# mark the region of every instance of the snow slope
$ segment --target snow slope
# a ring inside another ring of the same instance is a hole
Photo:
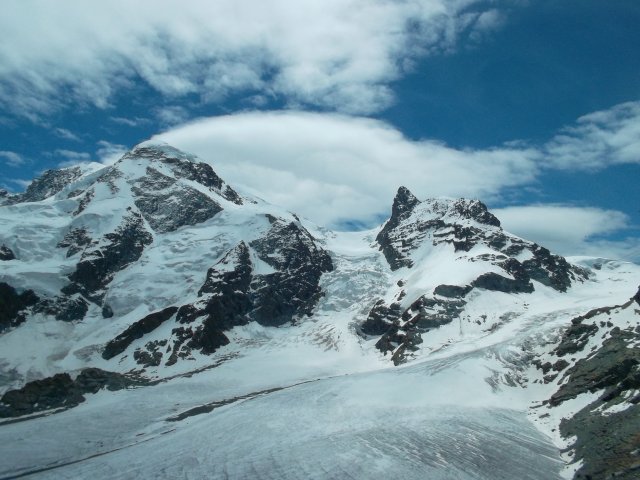
[[[382,227],[367,232],[331,232],[261,200],[239,193],[222,181],[207,163],[165,145],[142,144],[109,168],[55,176],[55,186],[39,185],[47,198],[17,201],[0,207],[0,241],[16,258],[0,261],[0,279],[19,295],[31,288],[39,301],[18,310],[0,334],[0,390],[8,413],[0,423],[0,478],[365,478],[380,474],[394,478],[569,478],[580,468],[604,471],[612,465],[594,466],[591,434],[579,426],[604,416],[613,421],[634,407],[634,388],[618,389],[609,400],[598,400],[628,380],[623,376],[599,389],[581,380],[584,369],[598,372],[612,367],[596,354],[618,348],[616,327],[629,332],[624,341],[636,346],[640,304],[628,301],[640,283],[640,266],[595,258],[565,259],[504,231],[480,201],[441,199],[419,200],[405,188],[398,190],[391,217]],[[77,381],[89,367],[119,375],[110,383],[78,391]],[[579,321],[573,320],[596,308],[626,305]],[[583,340],[580,326],[588,320],[600,329]],[[633,377],[635,350],[631,349],[626,375]],[[568,363],[558,372],[553,368],[562,357]],[[579,425],[563,422],[562,418],[579,418]],[[618,452],[615,442],[605,447]]]

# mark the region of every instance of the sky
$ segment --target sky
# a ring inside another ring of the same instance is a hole
[[[497,214],[506,229],[565,255],[595,255],[640,262],[640,28],[640,1],[628,0],[291,0],[154,0],[91,2],[79,0],[3,0],[0,21],[0,187],[17,193],[43,171],[95,160],[109,165],[131,147],[152,137],[201,156],[230,184],[303,215],[317,223],[336,229],[370,228],[386,220],[396,188],[404,184],[420,199],[436,196],[480,198]]]

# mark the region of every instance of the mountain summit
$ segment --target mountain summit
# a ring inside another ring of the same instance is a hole
[[[478,200],[419,197],[400,186],[385,224],[366,232],[331,232],[283,209],[236,190],[217,175],[213,165],[165,144],[146,142],[133,149],[112,165],[92,165],[46,172],[23,193],[0,198],[0,386],[0,444],[7,462],[0,468],[2,478],[58,471],[62,476],[112,478],[165,476],[299,478],[301,471],[325,471],[319,478],[368,477],[382,473],[405,478],[558,478],[561,468],[577,476],[632,478],[637,455],[633,437],[638,428],[639,266],[597,258],[565,258],[502,229],[500,221]]]

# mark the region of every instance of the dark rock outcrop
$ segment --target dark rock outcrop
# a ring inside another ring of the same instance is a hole
[[[22,323],[26,320],[27,310],[35,305],[39,300],[36,294],[31,290],[27,290],[19,294],[13,287],[6,283],[0,281],[0,333],[9,328],[14,327]]]
[[[52,299],[43,299],[33,310],[48,315],[54,316],[56,320],[71,322],[83,319],[88,311],[89,305],[82,296],[76,294],[71,296],[67,295],[62,295]]]
[[[135,196],[134,202],[151,227],[157,232],[161,233],[172,232],[185,225],[194,225],[206,221],[222,211],[222,207],[208,196],[191,187],[185,185],[151,167],[147,167],[146,175],[131,188]]]
[[[37,178],[29,185],[24,193],[11,196],[5,200],[5,204],[13,204],[25,202],[35,202],[43,200],[52,196],[63,190],[65,187],[77,179],[82,175],[82,171],[80,167],[72,167],[55,170],[47,170],[41,176]]]
[[[404,266],[412,266],[412,262],[407,258],[405,258],[394,244],[396,239],[393,234],[394,230],[398,227],[401,221],[409,217],[414,208],[421,202],[405,187],[401,186],[397,192],[393,202],[391,216],[377,235],[376,240],[379,244],[384,255],[392,269],[396,270]],[[402,243],[403,248],[406,245]]]
[[[563,257],[551,254],[547,249],[508,234],[501,229],[499,221],[481,201],[461,199],[455,200],[431,199],[421,202],[405,188],[401,186],[394,200],[391,217],[383,226],[376,239],[392,270],[412,266],[411,253],[426,241],[435,246],[449,243],[455,252],[469,252],[478,245],[488,246],[503,257],[483,260],[501,267],[516,278],[512,283],[502,276],[492,275],[478,279],[478,287],[520,293],[524,293],[534,290],[530,280],[534,280],[559,291],[566,291],[574,281],[584,281],[589,275],[587,270],[569,264]],[[526,250],[530,251],[531,257],[521,262],[514,258]]]
[[[464,286],[459,286],[442,284],[437,286],[434,290],[434,295],[437,295],[450,298],[461,298],[467,295],[471,291],[473,287],[468,285]]]
[[[8,247],[4,245],[0,245],[0,261],[7,261],[16,259],[16,257],[13,251]]]
[[[572,447],[575,451],[574,460],[582,460],[582,466],[578,469],[575,478],[610,478],[635,479],[640,472],[640,461],[637,454],[640,442],[640,394],[632,399],[631,394],[640,390],[640,348],[637,343],[640,338],[640,334],[631,329],[625,330],[615,327],[610,332],[610,336],[595,353],[584,359],[580,360],[565,373],[567,379],[549,400],[549,404],[553,406],[586,392],[603,392],[597,400],[560,423],[560,432],[564,437],[577,439]],[[630,398],[631,403],[626,408],[603,415],[596,409],[605,409],[616,405],[625,398]]]
[[[241,242],[213,267],[208,270],[206,279],[197,296],[208,297],[203,312],[208,316],[204,323],[211,331],[215,324],[219,330],[225,330],[237,325],[245,324],[249,321],[248,314],[253,308],[250,290],[253,268],[250,258],[249,248],[246,243]],[[234,267],[228,270],[229,266]]]
[[[178,307],[172,306],[150,314],[130,325],[127,329],[112,340],[108,342],[102,354],[103,358],[108,360],[124,352],[129,345],[134,341],[141,338],[146,334],[151,332],[157,328],[163,323],[172,317],[177,312]]]
[[[181,306],[177,311],[176,322],[182,326],[174,328],[166,350],[171,352],[165,365],[172,365],[180,358],[188,358],[194,349],[208,355],[230,342],[224,331],[255,321],[265,326],[278,326],[293,322],[311,313],[323,293],[319,285],[321,275],[333,268],[331,259],[327,252],[317,246],[314,238],[299,224],[270,217],[271,227],[264,236],[248,244],[243,241],[227,252],[223,258],[207,271],[206,278],[198,293],[199,298],[196,302]],[[146,365],[157,365],[164,354],[152,341],[142,350],[136,353],[139,363]],[[256,256],[274,271],[270,273],[257,273],[251,255]]]
[[[73,213],[74,216],[76,216],[83,212],[89,204],[94,197],[96,191],[92,188],[91,188],[84,192],[82,196],[79,200],[78,205],[76,209]]]
[[[57,245],[58,248],[66,248],[67,252],[66,256],[70,257],[84,250],[88,246],[94,243],[85,228],[73,228],[67,232],[61,241]]]
[[[391,360],[397,365],[405,362],[410,358],[410,354],[416,350],[422,341],[422,335],[430,330],[452,322],[455,319],[459,317],[466,303],[463,299],[455,298],[448,298],[444,299],[426,295],[417,299],[403,313],[398,302],[387,307],[382,300],[378,301],[370,311],[366,321],[359,328],[360,333],[366,335],[382,335],[375,346],[383,353],[392,352]]]
[[[277,271],[272,274],[255,275],[251,286],[254,293],[252,319],[263,325],[270,326],[278,326],[289,322],[300,316],[310,315],[323,293],[319,285],[322,274],[333,270],[332,260],[328,253],[316,245],[315,240],[308,231],[298,224],[279,221],[273,224],[265,236],[249,244],[256,251],[260,259]]]
[[[584,278],[588,277],[588,271],[573,267],[561,256],[551,254],[549,250],[534,243],[532,250],[533,258],[522,262],[523,267],[531,278],[547,286],[549,286],[564,293],[571,285],[572,276],[575,280],[578,275]]]
[[[22,388],[6,392],[0,400],[0,418],[23,416],[41,411],[60,408],[71,408],[85,401],[85,394],[95,393],[104,388],[113,391],[148,383],[136,378],[95,368],[88,368],[82,370],[74,381],[68,373],[62,373],[40,380],[29,382]]]
[[[106,234],[102,240],[84,251],[75,271],[69,275],[70,284],[63,288],[62,292],[68,295],[80,293],[88,299],[100,304],[105,292],[105,288],[111,281],[117,272],[139,259],[146,245],[151,244],[153,238],[144,227],[144,223],[140,214],[133,212],[124,218],[122,224],[112,233]]]
[[[605,388],[602,398],[610,398],[617,397],[624,391],[640,389],[640,347],[633,347],[633,343],[640,335],[630,330],[622,330],[617,326],[610,330],[610,336],[594,354],[585,359],[580,360],[564,374],[568,379],[550,399],[548,404],[555,406],[582,393],[589,392],[596,392]]]
[[[479,276],[477,279],[472,282],[473,287],[483,289],[508,293],[530,293],[534,291],[533,285],[528,280],[528,275],[526,280],[522,278],[511,279],[493,272],[489,272]]]
[[[360,327],[360,332],[366,335],[373,336],[382,335],[388,332],[398,322],[402,315],[400,304],[396,303],[387,306],[382,299],[376,302],[376,303],[370,311],[366,320]]]
[[[243,203],[242,199],[239,194],[228,185],[218,176],[210,165],[206,163],[198,161],[195,156],[187,154],[167,145],[149,145],[139,146],[130,152],[124,155],[121,160],[124,162],[141,158],[158,162],[170,166],[172,173],[176,179],[185,179],[194,181],[206,187],[210,190],[217,193],[227,200],[240,205]]]
[[[554,352],[557,356],[561,357],[569,354],[573,354],[583,350],[590,338],[598,332],[598,326],[594,324],[582,324],[584,318],[579,317],[572,320],[571,325],[564,333],[561,342],[555,350]]]

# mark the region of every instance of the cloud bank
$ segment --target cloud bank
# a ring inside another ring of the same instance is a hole
[[[637,104],[625,104],[607,111],[585,116],[544,145],[535,147],[516,142],[501,147],[486,149],[458,149],[430,140],[417,141],[406,138],[399,130],[382,121],[339,114],[324,114],[295,111],[251,112],[196,120],[171,129],[153,138],[194,153],[210,163],[225,180],[269,201],[295,211],[320,224],[340,229],[356,223],[369,227],[376,226],[388,213],[397,187],[404,184],[420,198],[438,196],[479,198],[488,203],[504,204],[504,194],[510,190],[531,188],[541,173],[554,169],[593,170],[624,162],[638,163],[640,158],[626,153],[634,149],[638,138],[628,133],[640,125],[640,117],[627,114],[636,111]],[[594,254],[598,248],[615,258],[640,259],[637,241],[612,242],[603,240],[602,236],[632,228],[625,214],[615,211],[567,205],[534,205],[501,209],[498,213],[507,230],[538,242],[564,254]],[[594,137],[609,148],[593,152]]]
[[[282,97],[289,106],[314,106],[352,113],[367,114],[385,108],[394,100],[388,84],[410,68],[414,59],[437,52],[451,51],[462,34],[475,40],[501,24],[503,15],[480,0],[250,0],[191,0],[187,2],[168,0],[111,0],[107,2],[22,0],[4,0],[0,20],[0,106],[6,111],[35,120],[76,103],[106,108],[114,94],[141,79],[168,99],[196,93],[204,102],[217,102],[231,94],[245,91],[258,102],[266,96]]]
[[[579,207],[566,205],[544,204],[509,207],[492,210],[500,220],[504,229],[525,238],[536,242],[561,255],[585,255],[636,260],[640,260],[640,245],[636,237],[617,241],[612,241],[601,238],[601,236],[630,228],[629,218],[621,212],[590,207]]]
[[[203,119],[173,129],[154,138],[194,153],[211,162],[219,173],[229,182],[261,195],[271,202],[282,205],[324,225],[339,226],[342,222],[356,219],[366,224],[376,224],[380,215],[388,211],[397,188],[401,185],[409,186],[419,197],[440,196],[459,196],[491,198],[504,187],[519,185],[532,181],[536,177],[535,151],[500,148],[488,150],[457,150],[432,141],[410,141],[396,129],[381,121],[341,115],[286,111],[265,113],[255,112]]]

